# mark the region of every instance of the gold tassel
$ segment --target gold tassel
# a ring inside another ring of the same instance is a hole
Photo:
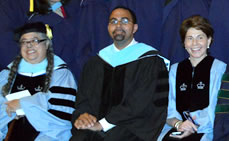
[[[49,39],[52,39],[53,38],[52,31],[48,24],[45,24],[46,28],[46,34]]]
[[[34,12],[34,0],[30,0],[30,7],[29,11],[32,12]]]

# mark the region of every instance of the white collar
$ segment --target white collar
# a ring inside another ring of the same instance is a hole
[[[132,41],[124,48],[128,48],[130,46],[137,44],[138,43],[133,37]],[[119,49],[115,46],[115,45],[114,43],[114,47],[115,51],[119,52],[121,50]]]

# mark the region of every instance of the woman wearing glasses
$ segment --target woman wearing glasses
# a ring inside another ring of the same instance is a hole
[[[200,16],[192,16],[184,20],[180,28],[180,34],[182,42],[185,48],[189,55],[189,57],[183,61],[175,64],[171,66],[169,77],[170,88],[169,97],[168,113],[167,118],[167,123],[164,127],[160,136],[158,140],[168,141],[173,140],[179,139],[183,141],[211,141],[213,138],[213,132],[214,116],[215,108],[217,100],[217,96],[221,81],[221,78],[226,68],[226,64],[221,61],[214,58],[208,54],[208,49],[210,45],[213,40],[213,29],[208,21],[204,18]]]
[[[53,36],[54,34],[52,41],[55,48],[54,52],[64,60],[68,64],[72,64],[68,66],[78,75],[79,71],[78,67],[76,63],[72,63],[73,57],[73,52],[75,49],[78,42],[77,37],[79,18],[78,13],[79,15],[80,0],[15,0],[9,0],[5,1],[1,1],[0,4],[1,9],[0,10],[0,17],[2,22],[0,22],[0,49],[1,47],[0,60],[1,60],[0,69],[3,69],[17,54],[18,50],[13,48],[16,45],[15,42],[11,41],[13,32],[15,28],[17,28],[26,23],[38,22],[42,22],[50,25],[54,29]],[[7,56],[3,56],[5,52],[9,52]]]
[[[0,114],[0,140],[4,139],[9,141],[24,140],[24,141],[45,140],[49,141],[56,140],[69,140],[71,135],[70,131],[71,127],[71,116],[74,109],[74,104],[77,87],[72,74],[67,68],[65,62],[57,56],[53,54],[52,41],[52,32],[48,25],[44,25],[43,23],[38,22],[34,23],[26,24],[15,31],[15,38],[20,47],[20,52],[13,62],[6,67],[0,74],[0,107],[1,105]],[[22,109],[22,113],[18,112]]]

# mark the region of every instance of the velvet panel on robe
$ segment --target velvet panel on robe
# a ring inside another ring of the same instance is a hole
[[[196,116],[196,120],[195,121],[200,125],[198,128],[197,133],[204,133],[203,138],[202,136],[201,141],[211,141],[213,138],[213,131],[215,112],[215,108],[217,101],[217,97],[218,91],[220,87],[221,81],[222,76],[226,69],[227,65],[223,62],[217,59],[214,59],[210,72],[209,96],[209,105],[205,108],[201,110],[197,110],[192,112],[190,112],[191,116]],[[169,93],[169,97],[168,114],[167,119],[174,118],[174,117],[182,121],[182,117],[176,108],[176,75],[177,71],[178,63],[172,65],[169,74],[169,86],[170,90]],[[161,141],[164,136],[167,132],[173,128],[167,124],[166,123],[157,141]]]

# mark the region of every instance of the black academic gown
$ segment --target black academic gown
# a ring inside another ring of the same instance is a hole
[[[149,141],[156,140],[166,120],[168,88],[169,90],[168,81],[168,73],[163,61],[164,60],[157,56],[146,57],[146,55],[153,55],[153,50],[145,54],[135,61],[115,67],[113,67],[98,56],[93,57],[84,67],[79,84],[78,95],[72,120],[73,126],[72,132],[73,136],[71,140],[75,141],[86,140],[84,137],[86,136],[87,140],[91,140],[95,141],[96,135],[97,134],[101,135],[98,140],[116,141],[118,140],[122,141],[126,140],[130,141],[135,140],[141,141],[139,140]],[[86,112],[93,115],[99,120],[105,117],[108,122],[117,126],[105,133],[103,132],[93,132],[86,130],[78,130],[74,127],[74,123],[78,116]],[[129,138],[133,136],[133,139]]]

